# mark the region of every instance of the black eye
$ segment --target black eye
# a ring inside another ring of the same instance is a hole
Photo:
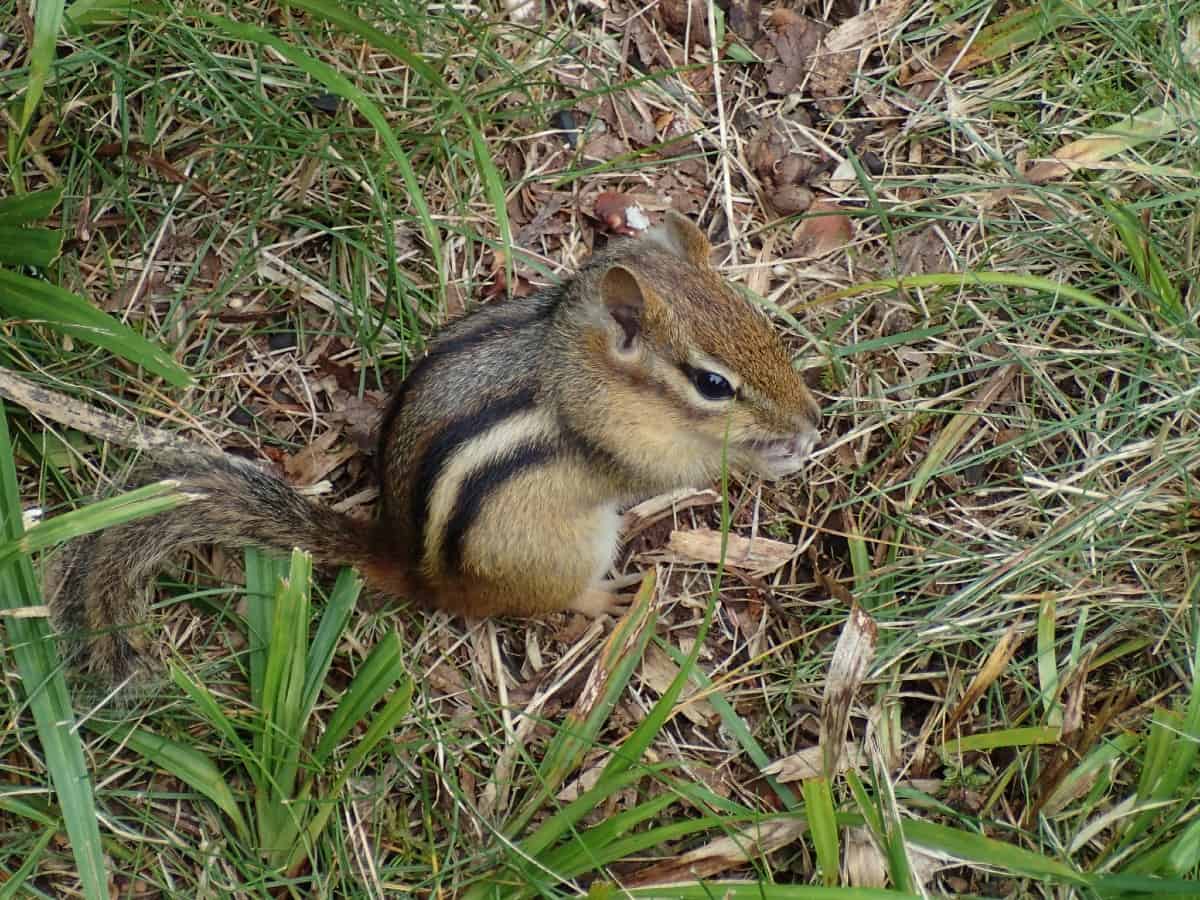
[[[709,400],[717,401],[732,398],[735,394],[734,388],[726,378],[718,373],[712,371],[688,367],[687,372],[693,384],[701,395]]]

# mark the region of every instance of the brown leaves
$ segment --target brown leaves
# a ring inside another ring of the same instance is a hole
[[[774,94],[789,94],[801,89],[806,79],[811,79],[808,92],[819,98],[828,98],[843,91],[857,71],[863,47],[886,40],[887,35],[899,22],[910,5],[912,0],[884,0],[880,4],[843,22],[831,30],[826,24],[802,16],[788,8],[777,8],[770,14],[770,26],[765,36],[755,43],[754,48],[760,57],[767,61],[766,82],[768,90]]]
[[[642,869],[623,879],[623,884],[628,887],[673,883],[700,878],[710,878],[722,872],[742,866],[749,860],[775,851],[797,840],[808,828],[807,822],[801,818],[790,816],[785,818],[766,820],[752,825],[735,834],[719,838],[695,849]]]
[[[901,85],[907,85],[935,81],[939,76],[968,71],[986,63],[1004,58],[1014,50],[1040,39],[1079,14],[1062,0],[1053,0],[1014,11],[981,30],[967,47],[962,40],[955,40],[946,45],[928,66],[911,72],[901,78]]]
[[[877,5],[841,23],[826,35],[812,70],[812,93],[819,97],[830,97],[841,92],[850,82],[853,74],[857,71],[862,47],[885,40],[887,34],[899,21],[910,5],[911,0],[884,0]]]
[[[681,38],[688,38],[690,43],[698,44],[706,47],[711,45],[712,39],[708,25],[708,10],[704,0],[662,0],[657,6],[659,19],[667,29]]]
[[[349,459],[358,453],[358,449],[351,445],[344,445],[339,451],[330,450],[341,437],[340,429],[330,428],[297,453],[284,458],[283,467],[292,482],[303,485],[311,485],[321,480]]]
[[[754,46],[755,52],[767,62],[766,82],[769,93],[780,95],[791,93],[799,87],[808,73],[815,53],[828,30],[827,26],[785,8],[777,8],[771,13],[769,27],[765,35]]]
[[[809,207],[807,215],[797,231],[790,257],[799,259],[820,257],[841,249],[850,243],[853,235],[850,217],[837,203],[825,200],[817,200]]]
[[[812,164],[793,149],[794,145],[786,133],[784,124],[778,119],[774,119],[757,130],[748,147],[748,159],[755,173],[763,183],[764,197],[777,212],[784,215],[796,214],[807,210],[813,199],[812,191],[803,183],[812,170]]]

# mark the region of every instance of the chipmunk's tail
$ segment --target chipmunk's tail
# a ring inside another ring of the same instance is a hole
[[[107,682],[122,678],[140,666],[138,643],[132,629],[146,619],[152,578],[168,554],[188,545],[210,543],[236,547],[251,546],[288,552],[295,546],[311,552],[316,563],[363,566],[371,562],[372,525],[355,520],[305,498],[284,482],[235,457],[166,454],[134,472],[133,486],[171,478],[195,499],[175,509],[86,536],[67,545],[56,562],[47,591],[53,619],[70,648],[74,665]]]

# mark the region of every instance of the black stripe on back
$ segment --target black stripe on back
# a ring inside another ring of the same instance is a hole
[[[508,481],[525,470],[551,459],[555,454],[553,447],[545,442],[516,446],[502,456],[477,469],[462,482],[443,535],[441,549],[443,564],[448,571],[461,571],[464,540],[467,532],[476,519],[486,498]]]
[[[435,361],[447,356],[465,351],[507,333],[519,332],[535,322],[549,317],[561,302],[566,293],[562,287],[548,288],[548,303],[536,304],[525,315],[512,319],[499,318],[455,336],[436,339],[425,357],[418,361],[391,397],[380,423],[376,459],[378,481],[381,486],[386,483],[387,448],[392,444],[391,432],[410,391],[431,364]]]
[[[535,393],[531,387],[497,400],[472,413],[451,420],[435,434],[417,464],[410,513],[414,536],[423,546],[431,495],[449,457],[465,443],[491,429],[504,420],[534,405]]]
[[[574,428],[561,417],[558,418],[558,425],[564,447],[568,450],[576,453],[592,464],[607,470],[615,475],[624,470],[625,466],[614,454]]]

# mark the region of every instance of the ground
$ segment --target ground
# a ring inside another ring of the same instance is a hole
[[[77,693],[77,714],[112,896],[561,896],[611,883],[641,896],[808,896],[797,885],[841,886],[841,895],[1132,896],[1165,896],[1196,874],[1195,766],[1200,710],[1195,688],[1200,394],[1199,3],[1046,2],[1027,9],[974,2],[787,3],[611,0],[422,8],[388,0],[344,10],[312,0],[168,11],[154,5],[66,24],[39,108],[22,132],[19,102],[0,114],[9,136],[1,196],[61,186],[64,198],[47,220],[68,238],[46,276],[154,341],[195,378],[182,388],[36,316],[9,310],[0,326],[0,397],[33,386],[6,410],[23,505],[58,514],[108,492],[157,432],[258,460],[345,510],[368,516],[374,505],[371,429],[387,395],[439,325],[467,309],[549,285],[602,243],[673,207],[702,224],[722,270],[761,301],[824,408],[824,443],[806,473],[772,484],[734,478],[634,510],[619,572],[658,576],[621,625],[563,614],[541,622],[465,622],[365,601],[347,615],[309,723],[264,715],[245,633],[255,617],[239,554],[205,549],[165,577],[150,635],[177,672],[135,703]],[[0,889],[57,897],[87,889],[66,808],[8,619],[0,708]],[[302,852],[271,847],[261,800],[265,733],[287,734],[329,817]],[[377,645],[397,661],[375,699],[395,698],[393,726],[366,742],[372,705],[362,707],[328,754],[317,743]],[[22,97],[36,21],[21,7],[0,41],[0,87]],[[94,725],[125,720],[144,728],[140,738]],[[228,784],[232,813],[201,786]],[[144,735],[171,739],[172,759]]]

